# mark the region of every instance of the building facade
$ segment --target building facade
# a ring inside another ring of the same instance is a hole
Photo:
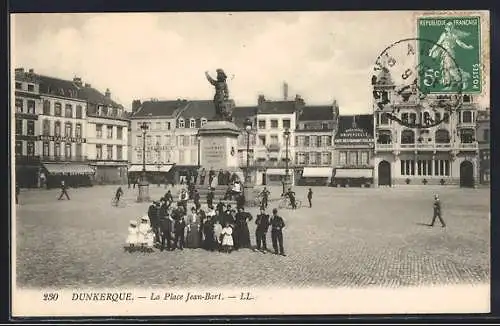
[[[335,138],[335,150],[334,175],[332,185],[339,187],[349,187],[354,186],[369,187],[373,185],[373,164],[374,158],[373,151],[374,147],[373,128],[373,115],[354,115],[352,116],[340,116],[338,120],[338,126]]]
[[[296,183],[299,185],[327,185],[331,183],[333,174],[334,158],[334,137],[337,127],[339,108],[335,101],[331,106],[306,106],[299,112],[297,126],[295,130],[295,163]]]
[[[39,115],[42,110],[42,102],[39,90],[39,81],[36,75],[32,71],[26,72],[22,69],[16,69],[15,74],[15,115],[15,144],[14,142],[15,154],[16,181],[19,186],[24,188],[33,187],[40,187],[40,175],[41,171],[40,152],[40,147],[38,141],[38,137],[40,134]]]
[[[415,184],[419,185],[434,184],[459,184],[465,187],[474,187],[478,179],[478,146],[476,138],[476,124],[477,108],[471,95],[463,95],[463,104],[450,114],[441,104],[435,107],[431,105],[452,100],[449,95],[429,95],[420,100],[417,90],[413,89],[403,94],[396,92],[391,76],[384,72],[385,76],[379,76],[378,81],[373,87],[374,91],[382,92],[388,101],[383,105],[374,101],[374,131],[376,136],[375,149],[375,185],[388,186],[403,184]],[[436,126],[419,128],[413,128],[389,119],[386,112],[394,112],[401,121],[408,121],[410,125],[423,124],[427,121],[444,121]]]
[[[491,149],[490,140],[490,113],[489,109],[477,111],[477,134],[479,154],[479,169],[478,173],[479,177],[479,183],[483,185],[489,185],[491,177],[490,172],[490,147]]]
[[[87,105],[86,146],[86,158],[89,165],[93,168],[95,172],[93,182],[99,184],[127,184],[128,156],[128,121],[123,107],[112,100],[109,89],[103,94],[93,88],[88,84],[83,85],[80,78],[75,78],[74,82],[79,89],[79,96],[86,101]]]

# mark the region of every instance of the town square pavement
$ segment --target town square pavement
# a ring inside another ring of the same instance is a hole
[[[229,254],[193,249],[147,253],[128,253],[123,250],[129,221],[146,213],[148,204],[134,202],[138,190],[123,187],[125,192],[123,203],[118,207],[112,207],[111,201],[117,186],[96,186],[89,188],[68,189],[72,200],[57,200],[59,190],[22,190],[15,220],[15,238],[18,287],[28,288],[51,287],[85,287],[152,286],[186,287],[193,286],[260,286],[306,287],[311,286],[332,287],[401,286],[488,283],[490,275],[490,214],[489,189],[463,189],[445,186],[407,186],[375,189],[314,187],[313,208],[304,206],[296,211],[280,210],[279,214],[285,219],[284,241],[287,257],[245,249]],[[433,196],[436,192],[440,195],[446,228],[442,228],[438,223],[432,228],[427,225],[431,221]],[[166,190],[152,184],[150,193],[157,200]],[[307,187],[296,187],[297,197],[306,203]],[[250,226],[252,244],[255,245],[255,225],[252,219]],[[279,197],[280,188],[271,188],[273,198]],[[268,248],[272,247],[268,233]],[[270,208],[276,207],[277,202],[272,202]],[[256,208],[250,209],[255,218]]]

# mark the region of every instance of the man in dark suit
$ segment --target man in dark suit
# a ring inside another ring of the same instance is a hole
[[[160,218],[161,243],[161,250],[162,252],[165,248],[165,244],[166,246],[167,251],[171,251],[172,249],[172,244],[173,222],[172,218],[168,215],[164,216],[162,215]]]
[[[193,192],[193,199],[195,206],[197,210],[201,208],[200,199],[200,195],[197,189],[194,189]]]
[[[213,208],[214,193],[212,189],[210,188],[208,193],[207,196],[207,205],[209,208]]]
[[[257,227],[256,228],[256,234],[257,250],[261,250],[264,254],[265,252],[266,254],[267,248],[266,238],[270,223],[269,219],[269,215],[267,214],[266,213],[264,208],[261,208],[260,213],[261,214],[257,215],[256,222]]]
[[[442,227],[446,227],[446,225],[441,215],[441,203],[438,195],[437,194],[434,196],[433,211],[433,218],[431,223],[430,226],[433,227],[435,222],[436,218],[438,218],[440,222]]]
[[[65,184],[65,181],[61,181],[61,187],[60,185],[61,191],[60,195],[58,199],[58,200],[62,200],[63,196],[65,195],[68,200],[70,200],[70,198],[67,192],[67,188]]]
[[[186,222],[184,218],[184,212],[178,212],[175,221],[174,230],[175,228],[175,235],[174,248],[178,248],[181,250],[183,250],[185,242],[185,238],[184,233],[186,225]]]
[[[278,216],[278,212],[276,208],[274,208],[273,211],[273,216],[272,216],[270,221],[272,233],[271,234],[274,251],[275,254],[279,254],[283,256],[286,256],[284,252],[283,239],[283,235],[282,231],[285,226],[285,225],[284,221],[282,217]]]
[[[311,188],[310,187],[307,195],[307,198],[309,203],[309,207],[312,208],[312,199],[313,193]]]
[[[151,227],[155,235],[155,242],[160,242],[159,226],[160,222],[160,203],[156,201],[154,201],[150,206],[148,210],[148,216],[150,221]]]

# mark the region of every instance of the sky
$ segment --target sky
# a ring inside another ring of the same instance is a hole
[[[228,83],[230,94],[238,106],[256,105],[259,93],[271,100],[283,100],[283,82],[288,82],[290,100],[298,93],[310,105],[327,105],[336,100],[340,107],[341,114],[370,113],[373,109],[370,83],[374,63],[380,53],[394,41],[415,36],[415,20],[412,12],[249,12],[245,13],[109,13],[87,14],[17,14],[12,16],[11,60],[13,67],[33,68],[36,73],[67,79],[77,76],[102,92],[109,88],[113,99],[130,109],[133,99],[212,99],[214,90],[203,75],[207,70],[214,78],[216,68],[223,68],[229,78]]]

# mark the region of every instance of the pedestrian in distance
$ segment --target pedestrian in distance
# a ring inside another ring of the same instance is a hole
[[[262,253],[266,253],[267,251],[267,247],[266,238],[270,223],[269,216],[270,215],[266,214],[265,209],[261,207],[259,216],[258,214],[256,220],[256,222],[257,227],[256,228],[256,234],[257,250],[261,251]]]
[[[436,218],[440,220],[441,225],[443,228],[447,226],[446,225],[442,217],[441,203],[438,195],[436,194],[434,195],[433,212],[433,218],[431,223],[430,226],[433,227],[435,222]]]
[[[65,186],[65,181],[63,181],[65,180],[61,181],[61,187],[60,185],[61,192],[59,197],[58,200],[62,200],[63,196],[65,195],[68,201],[69,199],[70,201],[70,198],[68,194],[66,184]]]
[[[18,198],[20,193],[20,189],[19,184],[16,183],[15,196],[15,200],[17,206],[18,203]]]
[[[313,193],[311,188],[310,187],[307,195],[307,198],[309,203],[309,207],[312,208],[312,201]]]
[[[115,193],[114,201],[114,205],[117,206],[118,206],[120,199],[120,197],[124,194],[122,189],[121,186],[119,186]]]
[[[270,220],[271,228],[271,234],[274,252],[275,254],[279,254],[286,257],[284,250],[283,239],[283,233],[282,231],[285,225],[283,218],[278,215],[278,211],[275,207],[273,210],[273,215]]]

